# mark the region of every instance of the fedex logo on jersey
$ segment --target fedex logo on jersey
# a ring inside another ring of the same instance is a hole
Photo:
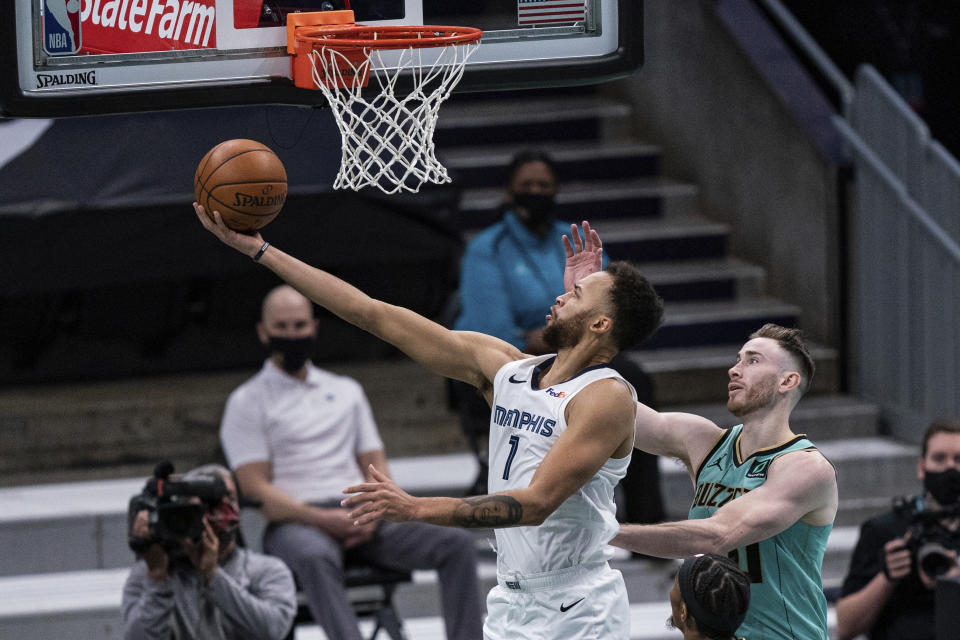
[[[549,388],[544,391],[549,395],[556,398],[563,398],[566,396],[566,392],[561,391],[559,392],[555,391],[552,387]]]
[[[499,426],[513,428],[530,432],[546,437],[552,436],[556,421],[552,419],[548,419],[544,416],[516,409],[508,409],[499,405],[495,405],[493,415],[493,422]]]
[[[44,51],[49,55],[55,56],[76,54],[80,49],[82,41],[81,34],[81,0],[44,0],[42,26],[42,43]]]

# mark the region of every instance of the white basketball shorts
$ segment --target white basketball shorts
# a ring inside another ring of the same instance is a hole
[[[590,567],[581,566],[526,578],[498,578],[498,585],[491,590],[487,598],[487,616],[484,626],[484,640],[593,640],[630,640],[630,613],[626,589],[622,574],[604,562]]]

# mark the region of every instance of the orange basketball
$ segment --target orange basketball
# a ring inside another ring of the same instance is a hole
[[[284,204],[287,194],[287,181],[285,169],[280,159],[266,146],[256,141],[245,139],[233,139],[221,143],[209,150],[200,162],[195,175],[195,198],[210,216],[213,211],[218,211],[227,226],[237,231],[249,231],[259,229],[275,218]]]

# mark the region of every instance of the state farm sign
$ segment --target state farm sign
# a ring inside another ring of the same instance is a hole
[[[79,54],[131,53],[176,50],[216,48],[216,15],[215,0],[83,0],[80,14],[82,41]],[[50,5],[58,0],[45,0]]]

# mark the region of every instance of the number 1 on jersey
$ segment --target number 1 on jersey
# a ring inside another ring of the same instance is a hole
[[[508,457],[506,461],[502,477],[502,479],[507,480],[509,479],[510,467],[517,451],[520,439],[519,435],[514,435],[509,438],[510,450]]]

